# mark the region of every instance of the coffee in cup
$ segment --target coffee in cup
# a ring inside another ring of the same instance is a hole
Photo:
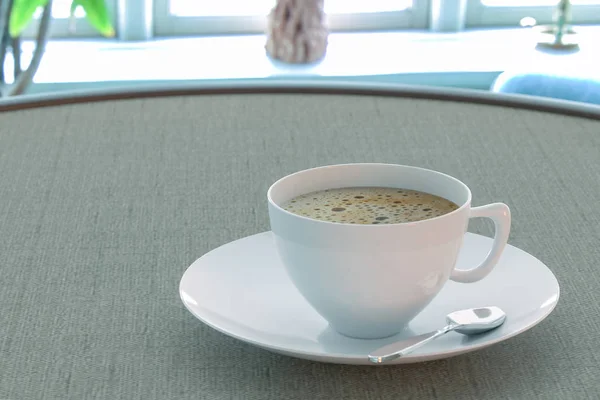
[[[451,201],[432,194],[403,188],[373,187],[353,187],[347,188],[327,189],[306,194],[295,197],[281,206],[286,210],[301,216],[329,222],[355,224],[388,224],[412,222],[438,217],[458,209],[457,205]]]

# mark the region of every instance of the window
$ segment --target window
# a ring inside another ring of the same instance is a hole
[[[156,36],[178,36],[192,34],[259,33],[266,29],[267,21],[266,17],[275,3],[273,0],[154,0],[154,31]],[[333,30],[352,30],[426,28],[428,17],[428,0],[325,0],[325,10],[328,15],[329,26]]]
[[[464,24],[468,28],[491,26],[507,26],[518,27],[521,20],[526,17],[532,17],[540,24],[551,23],[554,10],[560,0],[467,0],[466,19],[462,19],[459,7],[441,7],[441,4],[460,4],[456,0],[324,0],[329,26],[332,31],[349,31],[427,29],[431,17],[435,21],[455,21],[458,29]],[[143,25],[145,31],[136,36],[135,40],[166,36],[214,35],[263,33],[267,25],[267,16],[276,0],[106,0],[116,30],[127,36],[133,27],[138,28]],[[97,37],[100,35],[86,22],[83,9],[77,9],[75,25],[69,18],[71,0],[53,0],[52,38]],[[571,0],[574,24],[600,23],[600,0]],[[37,31],[37,21],[33,21],[23,34],[27,38],[34,37]],[[38,19],[41,14],[41,8],[37,14]]]
[[[466,23],[467,27],[490,26],[518,26],[522,18],[528,17],[532,17],[536,20],[538,24],[547,24],[552,22],[552,17],[556,6],[560,0],[468,0],[467,14]],[[579,24],[600,23],[600,0],[571,0],[572,8],[573,23]]]
[[[52,15],[51,36],[55,38],[70,37],[98,37],[100,36],[96,30],[89,25],[85,19],[85,13],[81,7],[76,10],[75,30],[71,29],[73,24],[69,17],[72,0],[53,0]],[[23,36],[27,38],[35,37],[39,23],[39,19],[42,13],[42,8],[39,8],[36,13],[30,25],[24,31]],[[105,0],[109,9],[109,11],[113,19],[113,23],[116,29],[117,13],[117,0]]]

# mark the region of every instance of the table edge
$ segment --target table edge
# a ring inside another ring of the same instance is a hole
[[[383,83],[363,83],[339,81],[285,81],[243,81],[196,84],[172,84],[167,87],[154,85],[130,87],[102,90],[87,90],[30,95],[25,95],[7,99],[0,99],[0,112],[55,106],[116,100],[163,97],[211,95],[279,94],[353,95],[362,96],[408,98],[470,103],[515,108],[560,114],[600,120],[600,106],[577,102],[524,95],[508,94],[469,89],[449,88]]]

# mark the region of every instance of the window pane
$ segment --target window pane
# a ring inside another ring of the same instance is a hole
[[[231,0],[227,1],[221,0],[170,0],[169,5],[170,14],[177,16],[241,16],[264,15],[268,14],[274,3],[274,0]]]
[[[170,14],[177,16],[252,16],[267,15],[275,3],[275,0],[230,0],[226,1],[222,0],[218,1],[212,0],[170,0],[169,5]],[[393,11],[400,11],[412,7],[413,0],[325,0],[325,11],[330,14],[365,13]]]
[[[365,13],[400,11],[411,8],[413,4],[413,0],[325,0],[325,11],[329,14]]]
[[[70,7],[73,0],[54,0],[52,7],[52,17],[59,19],[69,18],[70,14]],[[85,13],[82,7],[78,6],[75,12],[75,16],[78,18],[82,18],[85,17]],[[40,6],[36,11],[33,18],[40,19],[42,12],[42,8]]]
[[[520,7],[550,6],[554,6],[558,4],[560,0],[481,0],[482,4],[486,6],[495,7]],[[587,5],[600,4],[600,0],[571,0],[572,5]]]

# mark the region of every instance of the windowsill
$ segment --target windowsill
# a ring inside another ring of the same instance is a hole
[[[312,65],[289,65],[268,59],[264,49],[265,35],[160,39],[147,42],[126,42],[99,40],[63,40],[50,42],[35,79],[32,92],[90,87],[94,85],[120,86],[124,84],[232,79],[297,78],[324,78],[389,80],[393,82],[446,86],[460,86],[487,89],[497,74],[505,70],[538,70],[542,69],[569,70],[586,75],[593,73],[600,44],[594,39],[600,36],[600,26],[587,26],[580,29],[580,51],[573,53],[547,53],[535,49],[536,39],[533,31],[526,29],[506,29],[467,31],[458,33],[404,32],[337,33],[330,34],[327,56],[320,62]],[[27,42],[24,49],[30,51],[32,44]]]

